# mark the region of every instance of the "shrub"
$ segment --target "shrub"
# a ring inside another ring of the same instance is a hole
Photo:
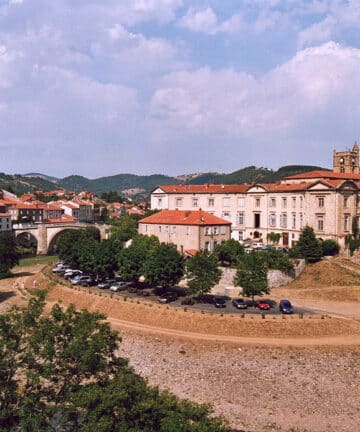
[[[340,247],[338,243],[336,241],[329,239],[331,240],[326,240],[321,243],[322,251],[323,256],[333,256],[338,254],[339,252]]]

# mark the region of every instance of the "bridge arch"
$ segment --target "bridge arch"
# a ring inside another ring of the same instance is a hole
[[[29,249],[29,253],[34,254],[36,254],[38,249],[38,239],[35,232],[29,231],[23,231],[18,233],[15,237],[16,245],[24,248]]]

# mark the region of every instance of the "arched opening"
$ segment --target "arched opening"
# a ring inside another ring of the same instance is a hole
[[[32,233],[28,232],[23,232],[19,234],[18,234],[16,238],[16,243],[17,249],[21,256],[24,257],[31,256],[35,256],[37,252],[37,250],[38,242],[36,238]]]
[[[57,253],[57,245],[60,239],[66,232],[73,231],[78,231],[75,229],[67,228],[69,229],[65,229],[55,234],[52,238],[49,243],[48,250],[48,255],[56,255]]]

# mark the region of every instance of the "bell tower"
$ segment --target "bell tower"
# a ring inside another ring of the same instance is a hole
[[[345,151],[338,152],[334,149],[333,158],[333,171],[337,173],[359,174],[359,148],[357,142],[355,142],[353,148]]]

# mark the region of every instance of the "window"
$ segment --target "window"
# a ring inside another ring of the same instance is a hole
[[[244,238],[244,232],[243,231],[239,231],[239,240],[241,240],[241,242]]]
[[[231,219],[231,215],[230,212],[222,212],[222,218],[227,219],[225,220],[229,220]]]
[[[287,215],[286,213],[282,213],[280,216],[280,227],[283,228],[287,228]]]
[[[214,205],[214,198],[209,198],[208,201],[208,205],[209,207],[213,207]]]
[[[176,226],[172,226],[172,233],[175,234],[176,234]]]
[[[205,242],[204,247],[205,250],[210,251],[210,242],[206,241],[208,242]]]
[[[276,227],[276,214],[274,213],[270,213],[269,216],[269,226],[272,227]]]
[[[149,231],[148,230],[148,225],[145,225],[145,232]]]
[[[296,197],[292,197],[292,207],[295,208],[296,208]]]
[[[162,207],[162,198],[158,198],[158,200],[157,207],[160,208]]]
[[[160,234],[162,230],[162,228],[161,224],[159,227],[158,225],[158,230]]]
[[[318,231],[323,231],[324,229],[324,221],[322,216],[318,216],[317,219],[317,227]]]
[[[225,207],[229,207],[230,205],[230,198],[226,197],[224,198],[223,199],[223,206]]]
[[[220,234],[224,235],[225,233],[226,235],[226,225],[225,227],[224,225],[220,227]]]
[[[300,208],[304,207],[303,206],[303,197],[300,197]]]
[[[296,229],[296,213],[292,213],[292,229]]]
[[[165,226],[165,233],[169,233],[169,226]]]
[[[190,235],[190,228],[188,225],[186,228],[186,235]]]
[[[181,207],[183,203],[183,202],[182,198],[176,198],[176,207]]]
[[[276,207],[276,198],[270,198],[269,201],[269,206],[272,207]]]
[[[193,207],[198,207],[198,199],[197,198],[193,198],[192,203]]]
[[[348,197],[344,197],[344,208],[347,208],[348,206]]]
[[[324,197],[319,197],[317,198],[318,202],[318,207],[324,207]]]
[[[205,229],[205,235],[210,235],[212,234],[212,230],[210,226],[206,226]]]
[[[344,217],[344,231],[349,231],[349,226],[350,216],[349,214],[345,214]]]
[[[301,213],[299,214],[300,224],[300,228],[304,227],[303,226],[303,213]]]
[[[260,199],[261,198],[255,198],[255,207],[260,207],[260,201],[261,203]]]
[[[214,226],[213,229],[213,231],[214,235],[218,235],[219,233],[219,227],[218,226]]]
[[[238,198],[238,207],[244,207],[245,203],[245,199],[242,197],[240,198]]]
[[[237,224],[240,225],[244,225],[245,221],[245,217],[243,216],[245,216],[244,212],[238,212],[237,215]]]
[[[287,199],[288,198],[284,197],[282,199],[282,207],[285,208],[287,207]]]

